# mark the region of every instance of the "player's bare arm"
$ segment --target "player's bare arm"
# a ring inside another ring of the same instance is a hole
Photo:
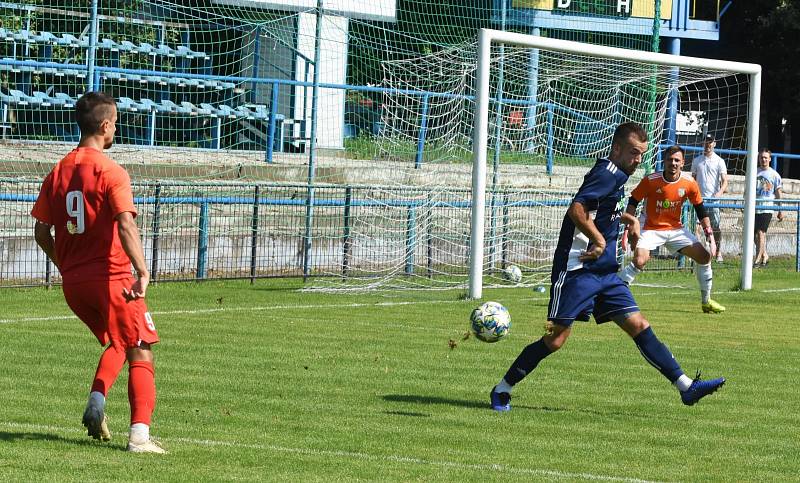
[[[727,173],[722,173],[721,178],[721,182],[719,191],[715,194],[715,197],[719,197],[723,196],[726,191],[727,193],[728,183],[728,177]]]
[[[129,290],[124,290],[125,297],[129,300],[133,300],[139,298],[144,298],[149,282],[149,272],[146,267],[145,260],[138,229],[133,216],[131,212],[123,212],[116,216],[118,224],[118,231],[123,249],[130,259],[137,275],[137,280]]]
[[[781,199],[782,197],[782,189],[780,188],[776,188],[775,191],[775,199]],[[778,211],[777,214],[777,219],[780,223],[784,218],[782,211]]]
[[[635,250],[639,240],[641,237],[641,229],[640,222],[635,212],[636,210],[636,205],[629,205],[627,207],[625,212],[620,216],[620,222],[626,226],[625,230],[627,238],[626,242],[630,246],[632,250]]]
[[[51,225],[37,221],[34,228],[34,236],[36,241],[39,246],[56,266],[57,268],[59,265],[55,250],[55,241],[51,233]]]
[[[589,240],[589,245],[583,255],[578,258],[582,261],[588,261],[597,260],[602,254],[606,247],[606,240],[596,227],[589,213],[583,204],[578,202],[573,202],[568,209],[567,213],[575,225]]]

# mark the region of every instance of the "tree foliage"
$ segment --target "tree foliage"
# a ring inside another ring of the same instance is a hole
[[[719,54],[720,58],[762,64],[762,111],[768,126],[767,139],[774,149],[783,149],[783,137],[781,133],[781,121],[786,118],[800,134],[800,86],[800,70],[797,65],[800,60],[800,0],[736,0],[721,20]],[[800,151],[800,139],[794,141],[793,151]]]

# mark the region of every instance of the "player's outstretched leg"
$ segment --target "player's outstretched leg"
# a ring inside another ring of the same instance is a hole
[[[646,361],[658,370],[680,391],[682,402],[687,405],[692,405],[704,397],[714,392],[725,383],[725,379],[721,378],[705,381],[701,380],[699,371],[694,380],[687,377],[669,350],[655,335],[651,327],[648,326],[637,335],[633,339]]]

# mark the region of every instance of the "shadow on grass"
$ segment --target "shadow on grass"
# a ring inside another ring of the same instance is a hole
[[[414,417],[430,417],[430,415],[425,413],[414,412],[408,411],[382,411],[386,414],[391,415],[405,416]]]
[[[99,446],[115,450],[125,450],[121,446],[104,443],[100,443],[93,440],[72,438],[66,438],[55,434],[26,432],[14,432],[0,431],[0,442],[20,442],[29,441],[42,442],[40,441],[66,443],[81,446]]]
[[[389,394],[382,397],[385,401],[401,403],[409,403],[427,405],[445,405],[489,410],[488,394],[486,400],[479,401],[445,398],[434,396],[425,396],[407,395]],[[622,416],[632,418],[638,418],[647,419],[650,415],[641,415],[616,411],[601,411],[585,408],[552,407],[548,406],[531,406],[512,404],[513,411],[521,409],[545,412],[572,412],[590,414],[596,416],[613,417]]]
[[[488,396],[486,401],[463,400],[430,396],[402,395],[390,394],[382,396],[385,401],[404,403],[410,403],[426,405],[444,405],[482,409],[489,409]],[[535,407],[520,405],[513,405],[514,409],[524,409],[550,411],[567,411],[569,409],[544,407]]]

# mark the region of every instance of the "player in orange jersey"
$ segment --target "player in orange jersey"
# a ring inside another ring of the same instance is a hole
[[[34,233],[37,243],[58,268],[62,276],[64,297],[71,309],[90,329],[102,346],[107,346],[100,358],[83,419],[89,435],[96,439],[107,441],[111,438],[105,414],[105,397],[127,360],[129,366],[128,396],[131,408],[131,421],[128,450],[134,452],[165,453],[162,447],[148,435],[155,402],[155,384],[152,345],[160,340],[144,300],[149,281],[149,276],[135,220],[136,214],[129,175],[122,167],[102,153],[112,145],[116,129],[117,111],[114,98],[102,92],[88,92],[76,103],[76,119],[82,134],[78,146],[58,163],[45,179],[31,214],[36,220]],[[131,263],[138,277],[132,277]]]
[[[713,274],[710,262],[716,251],[712,229],[709,218],[706,213],[697,183],[690,174],[682,172],[685,160],[683,148],[676,145],[667,149],[664,154],[664,170],[660,173],[654,173],[642,179],[632,192],[625,212],[622,216],[629,224],[628,235],[634,256],[630,264],[621,271],[619,275],[629,285],[643,269],[650,257],[650,251],[665,245],[672,253],[680,253],[694,260],[696,264],[695,270],[701,293],[701,306],[704,313],[718,313],[726,310],[723,306],[710,298]],[[681,222],[682,206],[687,199],[694,207],[710,247],[710,253]],[[642,200],[646,200],[644,209],[645,219],[643,228],[635,215],[637,207]]]

